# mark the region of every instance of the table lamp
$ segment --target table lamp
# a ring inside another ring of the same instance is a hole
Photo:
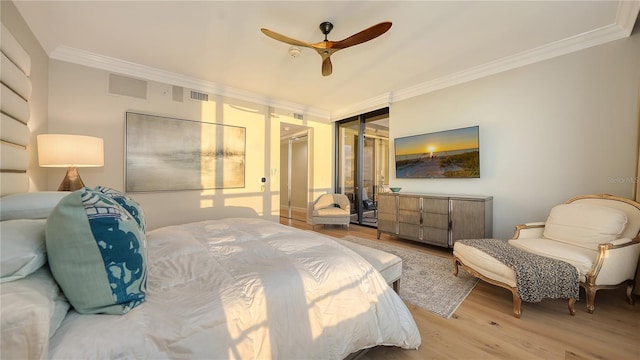
[[[104,165],[104,146],[103,139],[89,136],[61,134],[41,134],[37,136],[39,166],[44,167],[67,167],[67,172],[57,191],[75,191],[85,186],[77,170],[78,167],[100,167]]]

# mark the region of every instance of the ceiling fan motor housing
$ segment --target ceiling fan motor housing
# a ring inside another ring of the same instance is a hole
[[[322,22],[319,26],[319,27],[321,31],[325,36],[325,41],[327,41],[327,36],[331,31],[333,28],[333,24],[330,22]]]

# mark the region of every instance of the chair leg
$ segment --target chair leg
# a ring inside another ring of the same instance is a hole
[[[595,286],[586,284],[588,285],[584,287],[585,289],[586,296],[587,300],[587,305],[586,303],[587,308],[587,312],[591,314],[594,312],[595,304],[595,297],[597,289]]]
[[[568,307],[570,315],[575,316],[575,305],[576,299],[574,298],[569,298],[568,303]]]
[[[635,303],[635,301],[633,295],[632,296],[634,285],[634,281],[632,280],[628,280],[627,285],[626,293],[628,302],[630,305],[634,305]]]
[[[522,301],[520,297],[518,296],[516,287],[512,287],[506,284],[486,277],[478,273],[474,270],[465,265],[455,256],[453,258],[454,270],[453,274],[457,277],[460,265],[468,272],[473,276],[489,283],[495,285],[505,288],[512,292],[513,304],[513,313],[516,318],[521,318],[521,307]]]
[[[522,301],[517,294],[517,292],[515,288],[514,287],[512,291],[513,305],[513,311],[514,315],[517,319],[521,317],[521,305]]]

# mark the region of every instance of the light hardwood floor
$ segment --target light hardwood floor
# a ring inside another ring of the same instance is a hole
[[[545,300],[540,303],[522,303],[522,317],[518,319],[512,316],[512,300],[510,291],[480,281],[450,319],[445,319],[414,306],[407,304],[418,326],[422,339],[422,344],[418,350],[406,350],[394,347],[376,347],[358,356],[357,360],[402,359],[627,359],[640,359],[640,299],[636,297],[637,306],[628,305],[623,287],[613,290],[602,290],[597,293],[595,313],[591,314],[586,313],[584,292],[581,288],[581,301],[576,303],[576,316],[570,316],[567,309],[566,300]],[[343,226],[316,226],[315,231],[338,238],[349,235],[376,240],[376,229],[351,225],[349,231]],[[451,250],[443,249],[393,237],[383,234],[380,241],[435,255],[451,258]],[[300,220],[291,220],[281,217],[281,223],[310,231],[313,227]]]

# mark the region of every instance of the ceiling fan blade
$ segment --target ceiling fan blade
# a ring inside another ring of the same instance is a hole
[[[329,56],[328,56],[324,58],[322,64],[322,74],[323,76],[327,76],[331,75],[332,71],[332,64]]]
[[[313,48],[313,44],[294,39],[281,34],[277,33],[265,28],[261,28],[261,30],[264,34],[273,39],[292,45],[306,47]]]
[[[360,44],[373,39],[385,33],[391,28],[392,24],[391,22],[381,22],[357,33],[349,37],[339,41],[333,43],[331,47],[337,50]]]

